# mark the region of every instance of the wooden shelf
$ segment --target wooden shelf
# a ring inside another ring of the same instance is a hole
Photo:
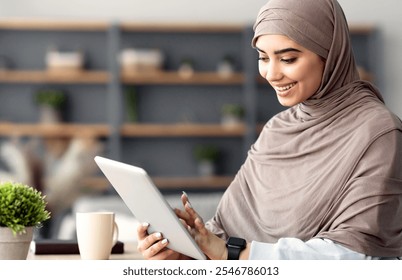
[[[124,124],[121,129],[121,135],[127,137],[230,137],[243,136],[246,131],[245,125],[238,125],[231,127],[227,127],[217,124]]]
[[[17,18],[0,19],[0,29],[23,30],[42,30],[46,31],[50,30],[63,31],[105,31],[113,24],[107,21],[85,20],[63,20],[48,18],[35,19]],[[232,33],[241,32],[244,27],[238,24],[220,24],[198,23],[188,22],[190,23],[150,23],[127,21],[122,21],[119,25],[123,31],[136,32],[218,32],[225,32]]]
[[[0,70],[0,82],[9,83],[51,83],[55,84],[62,83],[77,83],[82,84],[87,83],[106,84],[110,78],[110,74],[106,71],[62,71],[57,70],[53,71],[39,70],[22,70],[4,71]],[[216,72],[212,72],[196,73],[190,77],[186,78],[179,75],[176,71],[168,72],[161,71],[161,72],[138,73],[132,72],[121,72],[121,81],[126,84],[162,84],[189,85],[193,84],[218,85],[241,85],[244,80],[244,75],[241,73],[235,73],[230,76],[226,77],[219,76]]]
[[[51,30],[60,31],[105,31],[111,25],[104,21],[82,21],[70,20],[48,19],[30,19],[14,18],[9,19],[4,19],[0,20],[0,29],[21,30],[40,30],[47,31]]]
[[[169,72],[165,71],[159,71],[144,73],[140,73],[133,71],[132,72],[126,71],[121,71],[121,79],[123,83],[128,84],[173,84],[178,85],[182,84],[184,85],[189,84],[224,85],[241,85],[244,81],[244,75],[241,73],[235,73],[227,77],[220,76],[217,72],[201,72],[195,73],[189,77],[183,77],[178,74],[178,72],[174,71]]]
[[[163,189],[183,189],[206,188],[210,189],[223,188],[227,188],[233,180],[233,176],[214,176],[212,177],[164,177],[166,178],[160,177],[154,177],[153,180],[158,188]]]
[[[350,24],[349,27],[350,33],[356,35],[360,34],[361,35],[367,35],[375,31],[376,29],[374,25],[368,24]]]
[[[85,136],[100,137],[104,137],[110,135],[110,129],[107,125],[89,124],[22,124],[8,123],[2,122],[0,125],[0,136],[30,136],[53,137],[80,137]]]
[[[109,79],[109,74],[105,71],[69,71],[53,70],[49,71],[35,70],[18,70],[14,71],[0,71],[0,82],[11,83],[77,83],[81,84],[86,83],[95,83],[106,84]]]
[[[240,32],[245,28],[241,25],[231,24],[219,24],[197,23],[151,23],[129,22],[125,22],[121,22],[120,25],[122,31],[133,32],[192,32],[207,33],[211,32],[214,33],[218,32],[223,33],[236,33]]]
[[[231,127],[227,127],[217,124],[126,124],[121,127],[121,135],[125,137],[239,137],[244,135],[246,128],[244,125],[238,125]],[[83,136],[105,137],[110,135],[110,127],[105,124],[70,124],[66,123],[60,124],[53,124],[27,123],[21,124],[14,123],[0,122],[0,136],[31,136],[54,137],[64,137]]]
[[[234,178],[233,176],[215,176],[211,177],[153,177],[152,179],[155,184],[158,188],[163,190],[176,189],[200,189],[198,188],[207,189],[224,189],[228,187]],[[87,187],[93,189],[101,190],[105,190],[109,188],[110,184],[108,180],[104,177],[92,177],[84,180],[83,184]]]

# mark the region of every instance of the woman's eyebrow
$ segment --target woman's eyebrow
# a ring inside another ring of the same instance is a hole
[[[293,48],[287,48],[283,49],[275,51],[274,52],[275,55],[282,54],[288,52],[301,52],[300,50]]]
[[[300,52],[302,51],[294,48],[284,48],[286,49],[282,49],[274,51],[275,56],[276,55],[281,54],[288,52]],[[258,51],[262,53],[266,53],[266,52],[258,48],[256,48],[257,50]]]

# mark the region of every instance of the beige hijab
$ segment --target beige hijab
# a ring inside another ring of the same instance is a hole
[[[360,80],[351,47],[347,23],[342,10],[336,0],[271,0],[260,10],[255,26],[254,46],[259,36],[266,34],[280,34],[285,35],[324,58],[326,63],[320,88],[310,99],[278,114],[267,123],[255,144],[251,147],[247,159],[223,197],[216,215],[207,225],[213,232],[223,237],[236,236],[257,241],[274,243],[281,237],[295,237],[306,241],[315,237],[328,238],[355,251],[372,256],[391,257],[402,256],[402,130],[400,120],[387,110],[377,89],[370,83]]]

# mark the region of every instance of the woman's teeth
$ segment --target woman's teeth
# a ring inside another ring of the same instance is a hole
[[[276,90],[279,91],[285,91],[290,89],[297,83],[293,83],[286,86],[282,87],[276,87]]]

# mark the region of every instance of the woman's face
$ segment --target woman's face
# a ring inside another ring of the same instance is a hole
[[[321,57],[296,43],[284,35],[262,35],[256,40],[256,45],[259,55],[259,72],[262,77],[268,81],[275,90],[279,101],[284,106],[291,107],[308,99],[319,89],[321,82],[325,64]]]

